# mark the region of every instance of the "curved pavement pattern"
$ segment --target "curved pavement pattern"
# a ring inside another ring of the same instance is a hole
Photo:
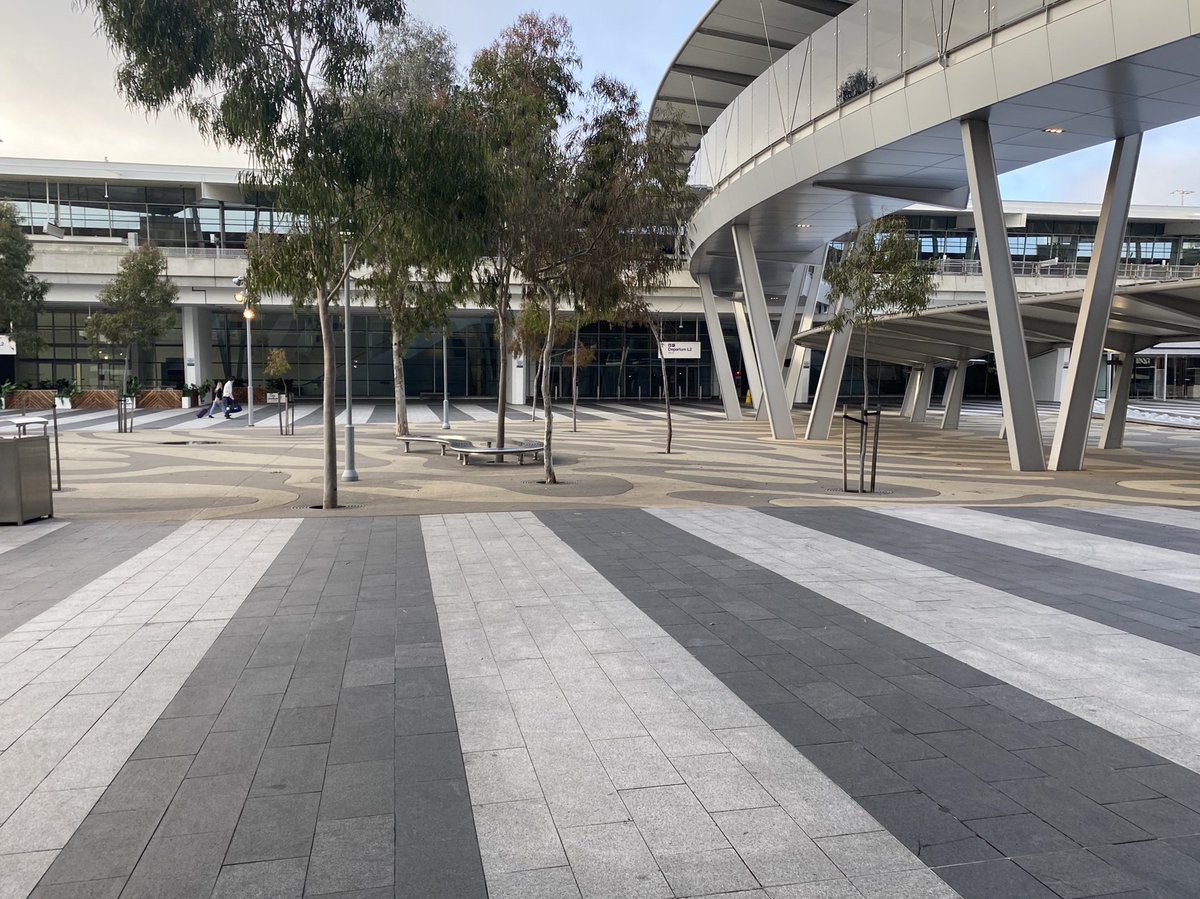
[[[1192,509],[972,509],[911,506],[873,511],[853,508],[600,510],[129,525],[51,523],[0,532],[0,573],[7,585],[0,637],[0,897],[713,897],[748,899],[1194,897],[1200,880],[1200,655],[1200,589],[1191,573],[1200,512]]]

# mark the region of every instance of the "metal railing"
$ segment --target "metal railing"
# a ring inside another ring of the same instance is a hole
[[[1125,263],[1118,268],[1117,276],[1119,280],[1134,281],[1168,281],[1200,277],[1200,266],[1185,265]],[[1086,279],[1090,266],[1089,262],[1078,262],[1069,263],[1014,260],[1012,264],[1014,275],[1020,277],[1071,279]],[[980,260],[935,259],[935,273],[940,276],[983,277]]]

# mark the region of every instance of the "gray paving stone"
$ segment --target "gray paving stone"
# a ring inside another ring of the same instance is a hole
[[[580,899],[581,895],[571,868],[567,866],[528,871],[497,875],[489,880],[488,887],[488,899]]]
[[[714,812],[775,806],[775,801],[733,755],[727,754],[682,757],[675,760],[674,766],[707,811]]]
[[[189,778],[222,774],[252,774],[256,769],[269,733],[264,729],[255,731],[238,731],[208,734],[188,771]]]
[[[80,825],[44,875],[41,883],[48,884],[92,880],[103,880],[130,875],[162,816],[161,810],[141,809],[88,815]]]
[[[424,846],[412,845],[397,846],[395,862],[396,882],[394,893],[395,899],[488,899],[488,893],[477,849],[473,844],[465,845],[452,842],[428,844]],[[383,899],[391,899],[393,893],[389,891]]]
[[[814,841],[824,854],[848,877],[896,872],[922,867],[922,863],[916,859],[889,833],[881,831],[818,838]]]
[[[188,778],[183,781],[166,812],[158,831],[162,836],[175,836],[215,832],[231,835],[240,817],[250,784],[250,776],[243,774]]]
[[[1001,853],[988,842],[927,796],[918,792],[866,796],[860,800],[863,808],[926,864],[934,867],[997,858]],[[1052,833],[1057,833],[1034,817],[1033,820]],[[1012,818],[988,819],[1004,822]],[[1069,847],[1074,845],[1057,835]],[[1011,816],[1017,818],[1031,816]]]
[[[1058,895],[1011,860],[1000,859],[938,869],[939,873],[949,885],[962,894],[971,896],[986,895],[1011,897],[1015,899],[1052,899]]]
[[[410,783],[424,781],[435,781],[460,778],[464,775],[462,757],[458,735],[453,733],[394,737],[397,783]]]
[[[1076,849],[1065,851],[1033,854],[1014,859],[1019,866],[1056,894],[1067,899],[1082,899],[1093,896],[1107,896],[1140,889],[1144,885],[1140,880],[1116,869],[1085,849]]]
[[[592,746],[617,791],[645,787],[679,784],[683,782],[683,778],[650,737],[633,737],[611,740],[595,741]]]
[[[456,844],[460,851],[470,850],[473,857],[478,858],[474,821],[466,778],[441,781],[428,781],[416,783],[397,783],[395,792],[396,824],[396,844],[413,846],[417,851],[423,846],[441,842]]]
[[[308,858],[293,858],[225,866],[221,869],[211,899],[302,899],[308,862]]]
[[[120,877],[111,879],[55,884],[41,884],[29,894],[29,899],[117,899],[128,878]]]
[[[271,747],[277,747],[329,743],[332,739],[335,715],[337,711],[337,706],[309,707],[282,708],[274,720],[268,743]]]
[[[154,722],[149,731],[132,755],[132,759],[157,758],[175,756],[195,755],[199,751],[216,719],[212,716],[197,716],[197,717],[162,719]]]
[[[623,791],[621,797],[647,844],[656,857],[729,848],[728,842],[689,788],[682,786],[665,786]]]
[[[548,808],[542,800],[524,800],[475,807],[475,821],[484,870],[488,875],[560,866],[566,863],[566,857]]]
[[[324,769],[324,778],[318,820],[387,815],[394,814],[394,764],[389,760],[372,761],[329,766]]]
[[[1033,814],[1021,814],[966,821],[967,826],[1006,856],[1015,858],[1020,856],[1069,851],[1078,848],[1078,844]]]
[[[768,886],[826,880],[839,877],[839,870],[782,809],[776,807],[718,813],[713,816],[725,836],[760,884]]]
[[[254,695],[242,693],[239,689],[235,689],[212,727],[213,732],[248,730],[257,730],[272,723],[279,709],[283,697],[282,693]]]
[[[580,892],[585,899],[605,897],[628,897],[632,899],[657,899],[674,895],[638,829],[632,823],[624,822],[563,829],[561,833],[564,848]]]
[[[473,803],[481,804],[543,798],[542,790],[527,751],[523,748],[472,753],[464,753],[463,757]]]
[[[757,889],[758,883],[737,853],[732,849],[720,849],[655,857],[669,884],[677,896],[699,896]]]
[[[313,848],[313,837],[320,797],[318,793],[252,797],[247,799],[225,858],[227,864],[290,858],[307,855]]]
[[[390,886],[395,883],[394,819],[390,814],[341,820],[328,820],[317,823],[309,865],[306,894],[317,895]]]
[[[397,699],[395,706],[395,732],[397,736],[407,736],[457,731],[453,702],[449,695]]]
[[[292,793],[308,793],[321,791],[325,780],[328,746],[324,744],[309,744],[300,746],[282,747],[268,747],[263,753],[250,790],[251,796]]]
[[[1154,836],[1159,838],[1200,834],[1200,814],[1168,798],[1153,799],[1113,803],[1106,806],[1108,810],[1112,811]]]
[[[138,863],[121,895],[130,899],[157,899],[169,895],[174,899],[209,899],[221,867],[221,860],[228,845],[228,832],[167,837],[156,833]]]

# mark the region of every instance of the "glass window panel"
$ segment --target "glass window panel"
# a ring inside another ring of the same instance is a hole
[[[964,45],[988,33],[989,29],[989,0],[956,0],[946,8],[950,34],[949,49]]]
[[[867,4],[860,3],[849,9],[837,18],[837,66],[838,80],[837,99],[840,104],[848,101],[869,91],[875,84],[874,76],[868,68],[867,49],[867,27],[868,15]]]
[[[938,31],[939,23],[935,20],[933,8],[929,3],[923,3],[918,0],[906,0],[903,9],[903,35],[904,69],[906,71],[937,58],[939,43]]]
[[[811,38],[812,50],[812,116],[817,117],[834,108],[837,84],[837,34],[838,22],[835,18],[816,32]]]
[[[880,84],[898,76],[902,71],[902,49],[901,36],[902,0],[869,0],[868,7],[869,40],[868,55],[869,68]]]
[[[991,27],[995,29],[1043,8],[1043,0],[996,0],[992,13],[992,22]],[[1051,0],[1052,4],[1058,0]]]

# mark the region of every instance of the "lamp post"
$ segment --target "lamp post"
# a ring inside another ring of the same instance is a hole
[[[346,418],[345,433],[345,454],[346,464],[341,479],[347,482],[355,482],[359,480],[355,465],[355,443],[353,417],[352,382],[351,297],[351,281],[349,271],[349,245],[347,240],[343,239],[344,281],[343,285],[344,303],[345,361]]]
[[[247,392],[247,427],[254,427],[254,392],[252,346],[252,322],[255,316],[255,311],[249,304],[249,299],[246,293],[239,292],[235,294],[235,300],[243,305],[243,317],[245,321],[246,333]]]
[[[443,328],[442,354],[443,358],[443,413],[441,429],[445,430],[450,430],[449,415],[448,390],[448,369],[447,346],[447,335],[446,328]]]

